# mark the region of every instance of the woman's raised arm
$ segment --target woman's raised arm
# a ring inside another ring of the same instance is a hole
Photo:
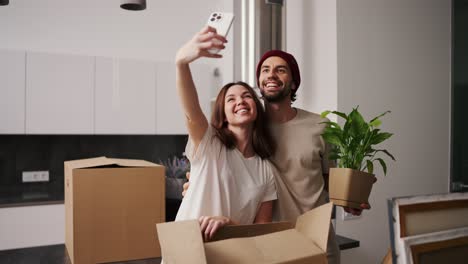
[[[225,38],[217,34],[214,28],[206,26],[199,32],[188,42],[178,50],[176,57],[176,86],[181,103],[186,119],[186,124],[191,138],[195,147],[197,147],[208,127],[208,122],[201,109],[196,88],[192,76],[189,65],[193,61],[201,57],[217,58],[221,58],[222,55],[209,53],[208,50],[212,48],[224,49]],[[203,87],[204,89],[208,89],[208,87]]]

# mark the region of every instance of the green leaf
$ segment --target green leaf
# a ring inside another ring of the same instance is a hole
[[[372,174],[373,174],[373,165],[372,161],[368,160],[366,160],[367,166],[367,171]]]
[[[388,113],[391,113],[391,111],[387,111],[383,113],[372,119],[371,119],[369,123],[372,124],[374,121]]]
[[[324,118],[330,113],[332,112],[328,110],[325,111],[323,111],[320,116],[323,118]]]
[[[332,128],[337,128],[341,130],[341,126],[338,123],[330,121],[326,121],[324,122],[320,122],[320,124],[327,124],[327,125],[326,129],[331,127]]]
[[[335,133],[326,131],[322,135],[323,139],[328,143],[338,146],[342,145],[341,144],[341,140],[339,136]]]
[[[377,127],[380,126],[382,122],[381,123],[380,119],[376,119],[368,123],[373,127]]]
[[[359,151],[357,151],[354,156],[353,168],[357,169],[359,170],[362,166],[363,161],[364,157],[363,153]]]
[[[391,137],[394,134],[386,132],[382,132],[375,135],[372,139],[370,143],[373,145],[379,144],[380,143]]]
[[[342,140],[343,136],[342,137],[343,131],[339,128],[334,128],[330,127],[328,128],[322,133],[333,134],[337,136]]]
[[[340,156],[336,153],[330,153],[328,159],[331,160],[336,160],[340,159]]]
[[[338,116],[342,117],[343,119],[348,120],[348,116],[344,113],[336,111],[333,111],[332,113],[337,115]]]
[[[378,160],[382,167],[384,172],[384,175],[386,175],[387,169],[386,163],[380,158],[375,159]]]
[[[350,114],[349,113],[348,121],[352,121],[350,123],[350,135],[355,136],[353,137],[358,137],[361,139],[369,129],[369,127],[362,116],[357,110],[357,108],[354,108]]]
[[[391,153],[384,149],[379,149],[374,152],[378,153],[376,152],[382,152],[386,154],[388,156],[394,161],[395,161],[395,159],[393,155]]]

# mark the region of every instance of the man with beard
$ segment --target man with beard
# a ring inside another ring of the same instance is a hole
[[[327,202],[327,193],[325,189],[324,175],[328,174],[329,165],[327,155],[328,148],[321,135],[326,125],[321,123],[327,120],[318,115],[292,106],[301,81],[298,64],[291,54],[278,50],[272,50],[265,53],[258,63],[256,73],[258,86],[265,101],[266,110],[271,118],[271,130],[277,146],[276,154],[270,159],[278,170],[276,180],[278,199],[274,205],[274,220],[294,222],[299,215]],[[329,263],[340,263],[340,253],[335,238],[333,229],[331,226],[327,249]]]
[[[325,127],[324,121],[329,121],[318,114],[292,107],[292,103],[295,99],[301,81],[299,69],[297,62],[291,54],[280,50],[272,50],[265,53],[258,63],[256,73],[258,86],[265,101],[266,110],[270,117],[272,134],[277,145],[277,149],[271,160],[279,172],[276,176],[276,181],[278,198],[275,202],[273,211],[275,220],[295,222],[297,217],[310,210],[327,202],[328,196],[324,179],[328,179],[328,172],[330,165],[328,158],[328,147],[321,135]],[[335,238],[333,227],[331,225],[327,250],[329,263],[340,263],[340,253]],[[357,215],[361,214],[361,210],[345,208],[347,212]],[[369,204],[362,204],[362,209],[370,209]]]

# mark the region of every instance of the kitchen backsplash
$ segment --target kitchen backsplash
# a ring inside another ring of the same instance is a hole
[[[175,155],[180,157],[184,151],[187,140],[187,135],[0,135],[0,205],[4,204],[33,201],[46,201],[63,200],[64,174],[64,161],[78,159],[103,156],[118,158],[141,159],[157,163]],[[49,171],[49,182],[22,183],[22,171]]]

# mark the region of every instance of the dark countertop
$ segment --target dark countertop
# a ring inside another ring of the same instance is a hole
[[[63,244],[55,245],[9,250],[0,251],[0,263],[5,264],[55,264],[71,264],[71,262],[66,251],[64,243]],[[337,235],[337,241],[341,250],[344,250],[359,247],[359,241]],[[130,261],[120,262],[112,262],[115,264],[160,264],[161,260],[160,258],[153,258],[151,259],[147,259]]]
[[[72,264],[69,258],[64,244],[60,244],[58,245],[54,245],[19,249],[0,251],[0,263],[5,264]],[[118,264],[161,264],[161,258],[154,258],[152,259],[148,259],[131,261],[121,262],[112,262]]]
[[[356,248],[360,246],[360,241],[352,239],[352,238],[345,237],[338,235],[336,235],[336,240],[339,246],[340,250],[344,250],[349,249]]]
[[[57,191],[50,186],[37,184],[36,185],[32,185],[28,188],[10,187],[0,187],[0,208],[13,207],[30,206],[37,205],[60,204],[64,204],[64,196],[63,191]]]

